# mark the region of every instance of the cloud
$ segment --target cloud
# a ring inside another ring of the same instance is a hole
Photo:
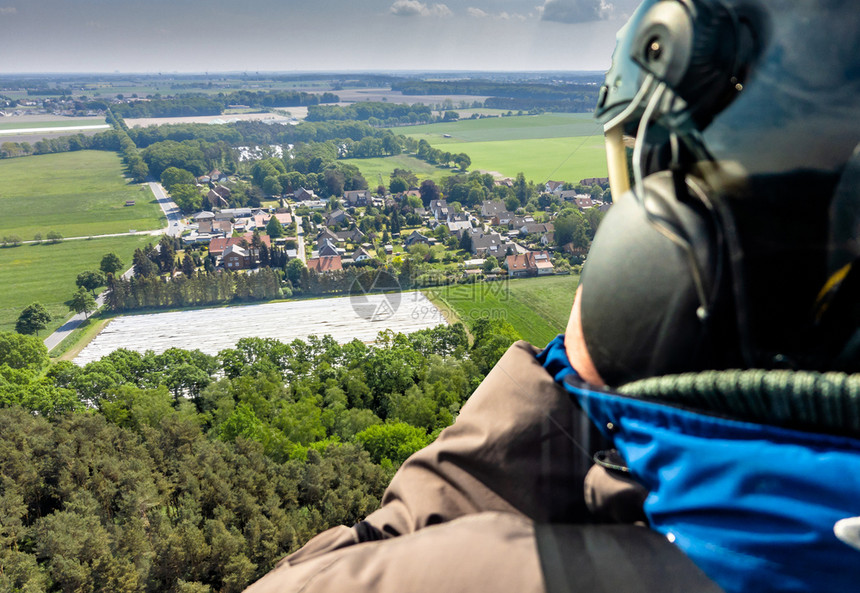
[[[575,23],[588,22],[612,19],[616,14],[616,6],[606,0],[545,0],[544,5],[540,8],[542,20],[566,23]]]
[[[13,6],[6,6],[4,7],[0,6],[0,15],[10,15],[17,14],[17,8]]]
[[[399,16],[411,17],[415,16],[426,17],[447,17],[452,16],[452,12],[446,4],[437,3],[430,6],[417,0],[396,0],[392,5],[389,10],[392,14]]]
[[[467,8],[467,12],[471,17],[480,18],[486,18],[490,16],[488,13],[481,9],[473,7]]]

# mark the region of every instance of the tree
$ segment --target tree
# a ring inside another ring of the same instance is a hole
[[[393,177],[389,185],[389,191],[393,194],[401,193],[407,191],[409,188],[407,181],[400,177]]]
[[[554,224],[555,229],[554,231],[557,244],[562,247],[568,243],[573,243],[574,247],[581,248],[587,248],[589,243],[588,234],[588,223],[584,217],[576,210],[566,210],[557,218]]]
[[[15,329],[18,333],[28,335],[36,334],[43,329],[45,329],[52,318],[44,306],[39,303],[32,303],[23,310],[16,321]]]
[[[472,242],[470,233],[467,231],[463,231],[459,243],[459,248],[467,252],[471,252],[472,248]]]
[[[77,313],[84,313],[87,318],[89,313],[97,308],[97,304],[95,298],[83,287],[79,287],[78,291],[76,291],[69,303],[69,308]]]
[[[186,252],[182,260],[182,270],[184,275],[188,277],[192,276],[196,270],[196,266],[194,261],[190,254]]]
[[[270,219],[266,226],[266,233],[272,238],[278,238],[283,236],[284,232],[283,227],[277,217],[273,215]]]
[[[441,193],[438,187],[433,180],[427,179],[420,184],[419,191],[424,207],[429,207],[431,201],[440,199]]]
[[[495,268],[499,267],[499,262],[495,256],[490,256],[485,259],[483,266],[484,273],[491,273]]]
[[[85,271],[78,274],[76,281],[76,285],[90,291],[95,297],[95,289],[106,284],[106,280],[104,274],[100,271],[91,271]]]
[[[176,252],[174,246],[173,240],[165,234],[159,242],[158,260],[158,264],[162,273],[172,273],[175,267]]]
[[[11,369],[26,369],[36,372],[40,371],[49,364],[48,351],[42,341],[37,338],[13,332],[0,332],[0,366],[8,365]]]
[[[47,240],[51,243],[58,243],[62,241],[63,237],[59,232],[53,230],[48,232],[46,236]]]
[[[305,268],[303,261],[299,257],[291,260],[287,263],[286,270],[287,277],[291,284],[296,288],[300,287],[300,284],[302,276],[302,272]]]
[[[196,180],[193,174],[189,171],[175,167],[169,167],[162,172],[160,179],[162,184],[171,194],[174,186],[182,184],[194,186]]]
[[[100,265],[100,270],[105,274],[115,274],[123,268],[123,263],[117,254],[113,253],[108,253],[103,256]]]
[[[197,211],[202,207],[203,197],[196,186],[188,184],[179,184],[172,186],[170,193],[171,197],[180,209],[184,212],[189,213]]]
[[[454,161],[461,170],[466,171],[471,164],[471,159],[466,153],[461,153],[454,156]]]

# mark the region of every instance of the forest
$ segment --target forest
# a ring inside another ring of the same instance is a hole
[[[352,524],[374,510],[391,475],[408,455],[432,441],[454,418],[478,383],[518,335],[505,321],[478,320],[470,329],[472,341],[461,323],[407,334],[382,333],[374,346],[357,341],[340,345],[327,336],[285,342],[249,337],[214,356],[174,348],[159,354],[120,350],[81,368],[67,361],[51,365],[40,339],[10,332],[0,333],[0,590],[29,592],[237,592],[267,572],[276,561],[325,528]]]

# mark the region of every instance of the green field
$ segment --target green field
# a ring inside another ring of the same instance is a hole
[[[551,179],[574,182],[590,177],[605,177],[607,173],[604,142],[600,127],[590,114],[549,113],[536,116],[519,116],[463,120],[456,122],[393,128],[396,133],[427,140],[433,147],[454,153],[461,152],[468,154],[472,162],[470,169],[496,172],[505,177],[514,177],[522,171],[528,180],[543,183]],[[438,177],[450,174],[450,170],[436,169]],[[378,166],[384,168],[384,158]],[[387,171],[394,169],[392,164]]]
[[[153,195],[147,186],[129,184],[123,177],[123,166],[117,153],[98,151],[80,151],[67,153],[42,155],[0,160],[0,236],[16,235],[24,240],[31,240],[37,232],[45,237],[49,231],[57,231],[65,237],[89,236],[159,228],[163,225],[164,217]],[[135,206],[125,207],[126,200],[136,200]]]
[[[602,137],[575,137],[571,138],[552,138],[537,140],[521,140],[498,142],[476,142],[463,145],[461,150],[470,156],[472,163],[469,170],[497,171],[506,177],[515,177],[518,172],[523,172],[526,179],[542,184],[549,180],[577,182],[581,179],[591,177],[605,177],[607,173],[604,141]]]
[[[601,126],[595,122],[591,114],[577,114],[552,113],[533,116],[520,116],[477,119],[468,119],[455,122],[393,128],[392,131],[418,139],[425,139],[432,145],[533,139],[575,137],[580,136],[602,136]],[[453,151],[453,146],[445,149]]]
[[[339,162],[356,165],[367,180],[369,186],[374,188],[381,183],[388,187],[390,180],[390,175],[395,168],[410,170],[416,174],[421,180],[432,179],[438,183],[444,177],[452,174],[452,169],[439,167],[429,164],[414,157],[406,155],[399,155],[391,157],[359,159],[344,159]],[[383,180],[380,182],[380,175]]]
[[[528,341],[538,347],[543,347],[557,335],[564,332],[570,312],[579,279],[578,275],[570,275],[481,283],[469,285],[456,285],[424,290],[430,300],[454,311],[459,318],[468,325],[471,321],[481,318],[506,319]]]
[[[65,241],[58,244],[39,244],[0,248],[0,287],[4,287],[0,292],[0,331],[12,330],[20,311],[32,302],[41,302],[55,318],[48,330],[40,333],[43,338],[60,325],[71,314],[64,302],[71,297],[76,289],[75,280],[78,274],[85,270],[98,269],[101,259],[105,253],[116,252],[130,268],[133,251],[149,242],[155,242],[158,237],[144,236],[130,236],[83,240]]]
[[[0,121],[0,130],[11,130],[36,128],[43,129],[73,127],[81,126],[100,125],[105,124],[104,118],[76,118],[72,119],[68,118],[62,120],[52,121],[31,122],[18,120],[16,121]],[[0,136],[1,141],[3,136]]]

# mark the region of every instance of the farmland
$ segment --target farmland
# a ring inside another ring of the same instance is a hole
[[[589,114],[573,114],[553,113],[534,116],[500,117],[462,120],[455,122],[396,128],[391,130],[420,140],[424,139],[435,148],[451,152],[465,152],[472,160],[470,169],[496,172],[505,177],[514,177],[522,171],[527,179],[540,183],[553,179],[575,182],[583,178],[606,176],[605,149],[600,127]],[[403,167],[387,159],[371,159],[372,163],[361,160],[354,160],[373,186],[379,172],[390,171],[396,166]],[[420,176],[436,179],[450,173],[450,170],[434,168],[424,175],[417,167],[410,167]]]
[[[452,144],[467,142],[481,142],[570,137],[600,135],[600,127],[590,114],[574,114],[553,113],[531,116],[498,117],[478,119],[466,119],[455,122],[413,126],[402,128],[392,128],[393,131],[419,139],[425,139],[433,145]]]
[[[0,161],[0,236],[16,235],[25,241],[31,239],[39,232],[44,238],[49,231],[56,231],[65,237],[86,236],[127,232],[131,229],[140,230],[156,229],[162,226],[162,213],[148,187],[129,184],[123,177],[122,163],[116,152],[80,151],[67,153],[31,156]],[[126,200],[136,200],[133,207],[125,207]]]
[[[425,290],[429,299],[449,315],[453,312],[458,318],[468,324],[480,318],[505,319],[529,342],[539,347],[544,346],[558,334],[564,332],[579,279],[577,275],[540,278],[518,279],[493,283],[448,286]]]
[[[43,336],[57,328],[70,313],[64,302],[71,297],[76,288],[75,281],[77,274],[85,270],[97,269],[104,253],[115,252],[129,267],[135,249],[153,241],[153,237],[141,236],[104,238],[88,240],[67,241],[57,244],[34,244],[0,249],[0,286],[7,287],[0,291],[0,331],[12,330],[22,309],[33,302],[42,302],[55,319]]]
[[[409,292],[393,295],[371,295],[367,301],[377,305],[383,302],[390,303],[395,311],[391,316],[377,320],[368,319],[358,313],[350,296],[232,307],[225,307],[117,317],[75,359],[80,365],[96,360],[119,348],[125,348],[142,352],[149,350],[161,352],[169,348],[197,349],[213,355],[226,348],[232,347],[242,337],[272,338],[288,343],[295,339],[305,340],[311,335],[330,335],[337,341],[343,343],[356,339],[369,343],[374,341],[378,333],[387,329],[402,333],[407,333],[435,326],[445,321],[439,312],[420,292]]]
[[[413,171],[420,179],[432,179],[438,183],[442,177],[451,174],[451,170],[431,165],[414,157],[406,155],[400,155],[391,157],[360,159],[343,159],[342,162],[357,166],[367,180],[369,186],[374,188],[381,183],[387,187],[390,179],[390,175],[395,168],[399,168]]]

